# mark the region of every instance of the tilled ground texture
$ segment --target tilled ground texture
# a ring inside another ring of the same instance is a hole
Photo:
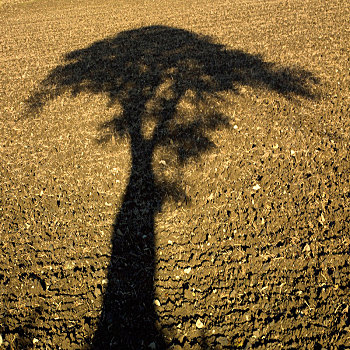
[[[86,1],[3,0],[0,10],[0,182],[0,349],[277,349],[350,349],[349,182],[350,91],[349,30],[350,7],[346,1],[296,0],[254,0]]]

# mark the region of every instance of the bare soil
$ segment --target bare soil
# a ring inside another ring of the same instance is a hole
[[[0,8],[0,334],[0,349],[350,349],[350,249],[350,155],[350,38],[349,29],[350,7],[346,1],[296,0],[248,0],[92,1],[4,0]]]

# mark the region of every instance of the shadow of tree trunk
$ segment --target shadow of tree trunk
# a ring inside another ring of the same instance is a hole
[[[157,317],[153,307],[154,294],[153,287],[153,279],[155,270],[154,253],[154,219],[162,204],[162,198],[156,185],[152,165],[153,145],[142,138],[140,126],[134,125],[133,131],[130,132],[132,168],[130,177],[119,213],[116,217],[114,225],[112,257],[108,272],[108,286],[104,299],[102,318],[94,340],[93,347],[103,349],[110,347],[118,349],[143,349],[153,342],[157,342],[157,348],[164,348],[165,344],[154,325]]]

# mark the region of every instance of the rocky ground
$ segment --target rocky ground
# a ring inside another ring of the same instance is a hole
[[[350,83],[349,30],[350,6],[344,1],[297,0],[137,1],[88,1],[3,0],[0,10],[0,180],[0,349],[278,349],[350,349],[349,180]]]

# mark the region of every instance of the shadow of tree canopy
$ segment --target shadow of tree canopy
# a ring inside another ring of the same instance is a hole
[[[153,341],[158,349],[166,348],[166,343],[156,326],[157,316],[153,306],[154,294],[153,282],[155,269],[154,224],[155,216],[161,209],[166,195],[175,196],[181,192],[176,183],[170,184],[157,182],[152,165],[152,158],[156,148],[165,147],[176,154],[179,166],[189,160],[197,157],[215,147],[207,133],[229,125],[228,117],[211,105],[205,113],[183,116],[178,113],[178,106],[181,98],[190,92],[193,104],[200,104],[210,96],[225,91],[238,91],[239,86],[244,85],[276,91],[286,96],[297,95],[306,98],[313,98],[310,87],[316,82],[311,74],[305,71],[286,67],[281,68],[272,63],[264,62],[261,56],[249,54],[239,50],[229,50],[209,38],[185,30],[163,26],[151,26],[122,32],[115,36],[94,43],[89,47],[66,54],[64,63],[53,69],[28,101],[29,111],[38,113],[45,103],[68,91],[74,96],[82,92],[108,95],[111,106],[118,103],[123,111],[101,127],[112,131],[118,137],[128,135],[131,146],[132,169],[121,207],[115,218],[112,254],[108,272],[108,285],[104,296],[103,309],[98,329],[94,336],[92,348],[137,349],[147,348]],[[144,127],[150,121],[154,124],[149,133],[144,133]]]

